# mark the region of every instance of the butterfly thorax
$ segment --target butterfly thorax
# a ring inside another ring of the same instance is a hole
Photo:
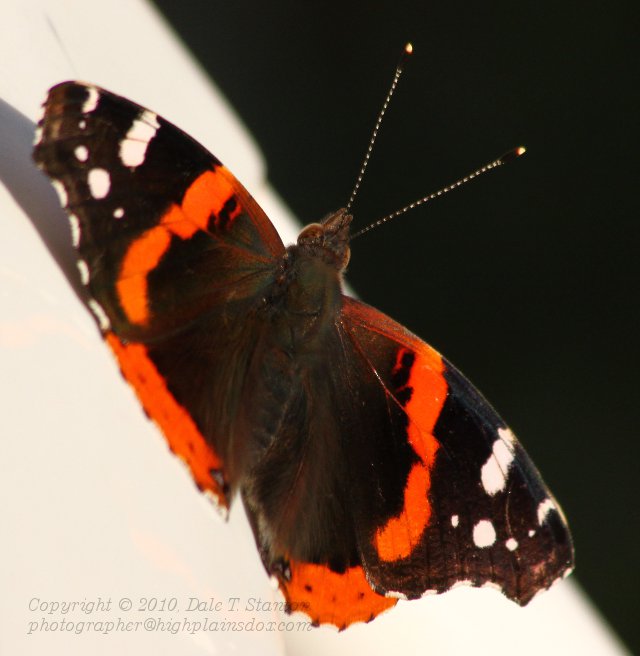
[[[309,224],[300,233],[297,243],[288,247],[283,258],[281,273],[277,279],[270,305],[273,310],[273,318],[277,325],[276,329],[277,339],[286,350],[298,355],[318,347],[318,343],[331,329],[341,302],[341,287],[342,273],[349,261],[349,227],[352,217],[342,209],[328,216],[322,222]]]

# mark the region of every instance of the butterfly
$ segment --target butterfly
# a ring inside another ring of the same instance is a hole
[[[351,214],[343,208],[302,229],[296,243],[285,247],[268,217],[231,172],[192,138],[153,112],[94,85],[66,81],[48,91],[33,157],[58,190],[70,223],[80,276],[90,298],[87,303],[123,374],[176,455],[186,463],[198,488],[226,512],[235,496],[242,498],[265,570],[276,579],[290,610],[304,611],[314,624],[330,623],[341,629],[357,621],[369,621],[401,600],[446,591],[459,584],[496,587],[521,606],[573,569],[573,543],[562,511],[514,434],[470,382],[434,349],[383,313],[343,293],[342,278],[350,256]]]

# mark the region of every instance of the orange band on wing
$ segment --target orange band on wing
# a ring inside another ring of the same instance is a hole
[[[147,231],[131,244],[124,258],[116,286],[121,305],[126,314],[129,321],[135,324],[144,324],[148,319],[147,275],[158,263],[170,244],[170,234],[163,226],[157,226]]]
[[[397,603],[397,599],[385,597],[374,592],[366,579],[363,569],[359,566],[348,568],[342,573],[333,572],[328,566],[291,561],[291,579],[287,582],[281,582],[280,586],[291,610],[305,612],[315,624],[331,623],[342,629],[355,622],[367,622],[373,619],[379,614]]]
[[[224,166],[212,171],[205,171],[188,188],[180,205],[172,205],[163,216],[158,225],[144,232],[131,244],[124,257],[116,285],[116,289],[121,306],[130,322],[141,326],[149,321],[148,275],[157,265],[170,246],[172,234],[184,240],[190,238],[199,230],[207,230],[212,216],[216,220],[227,203],[234,195],[234,190]],[[239,202],[229,216],[229,220],[235,219],[242,211]]]
[[[165,381],[149,357],[145,346],[137,343],[123,344],[114,333],[107,333],[105,339],[118,359],[123,375],[135,390],[146,412],[158,425],[164,434],[171,450],[187,464],[197,485],[203,492],[208,491],[217,497],[219,505],[227,506],[228,504],[219,485],[212,475],[212,471],[222,470],[222,462],[200,432],[186,409],[178,403],[168,389]]]
[[[375,548],[381,560],[389,562],[406,558],[418,542],[430,518],[431,510],[427,497],[430,485],[430,478],[429,471],[423,464],[415,463],[409,473],[404,492],[404,506],[399,516],[391,518],[384,527],[377,530],[375,536]]]
[[[392,518],[382,527],[377,530],[374,537],[374,546],[381,560],[389,562],[408,557],[421,538],[431,516],[431,508],[428,497],[430,486],[430,472],[439,445],[433,434],[433,429],[442,409],[447,393],[447,383],[443,376],[443,363],[439,354],[425,344],[415,355],[406,386],[412,388],[411,396],[404,409],[409,419],[407,430],[408,440],[420,461],[412,466],[405,485],[403,507],[399,515]],[[404,356],[411,352],[406,349],[399,349],[395,369],[401,368]]]
[[[447,394],[447,384],[443,374],[444,367],[441,356],[434,350],[424,343],[415,354],[415,358],[407,385],[413,389],[411,397],[405,407],[405,411],[409,417],[408,436],[410,444],[425,466],[430,468],[433,464],[438,446],[438,442],[433,435],[433,430],[443,407]]]
[[[230,180],[233,176],[222,166],[213,171],[204,172],[190,187],[183,198],[182,208],[185,214],[202,229],[206,229],[211,215],[217,217],[230,199],[234,196],[235,192]],[[241,213],[239,201],[235,209],[229,217],[232,221]]]

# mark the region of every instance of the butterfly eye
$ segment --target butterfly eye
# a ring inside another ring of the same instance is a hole
[[[351,252],[350,248],[347,246],[344,251],[343,253],[343,257],[342,262],[340,269],[342,271],[344,271],[348,265],[350,260]]]
[[[298,237],[298,244],[308,243],[320,241],[323,237],[325,232],[325,228],[321,224],[317,223],[311,223],[303,228]]]

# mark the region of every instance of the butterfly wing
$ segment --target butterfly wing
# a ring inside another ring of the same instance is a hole
[[[362,402],[373,414],[378,406],[386,408],[347,444],[353,483],[353,513],[359,550],[368,579],[376,591],[414,599],[430,592],[439,593],[461,583],[499,588],[506,596],[522,605],[573,568],[573,550],[570,534],[561,511],[523,448],[495,411],[463,375],[426,344],[377,310],[345,297],[341,322],[348,359],[355,360],[366,391]],[[369,465],[366,471],[358,463],[364,461]],[[385,429],[373,428],[379,421]]]
[[[239,344],[251,332],[253,307],[260,303],[261,293],[271,282],[284,248],[275,228],[247,191],[221,163],[186,134],[151,111],[95,86],[67,81],[50,89],[45,105],[33,158],[55,184],[69,217],[81,277],[91,298],[88,303],[104,336],[118,358],[122,372],[135,389],[148,414],[160,425],[173,451],[187,462],[199,487],[224,506],[228,506],[224,468],[225,436],[238,400],[230,395],[234,381],[242,377],[244,361]]]

